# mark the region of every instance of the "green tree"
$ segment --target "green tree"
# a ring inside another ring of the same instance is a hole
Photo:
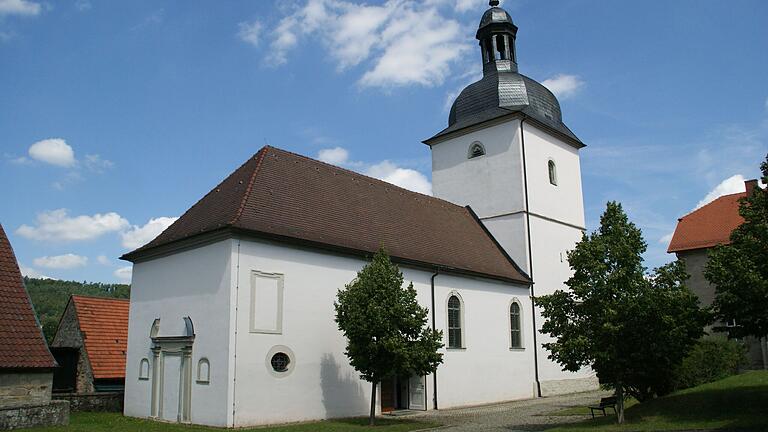
[[[722,322],[736,321],[737,327],[716,327],[717,330],[726,329],[732,337],[752,336],[761,337],[768,335],[768,190],[756,187],[750,196],[740,199],[739,212],[745,222],[731,233],[730,244],[717,246],[710,251],[708,262],[705,269],[705,277],[715,288],[715,298],[713,302],[713,311],[716,319]],[[763,184],[768,182],[768,154],[761,166]]]
[[[628,220],[619,203],[609,202],[596,232],[585,235],[567,257],[574,274],[566,283],[570,290],[562,290],[536,299],[545,319],[541,332],[550,334],[557,341],[543,345],[550,351],[549,358],[561,364],[564,370],[576,371],[587,365],[595,371],[601,384],[616,391],[619,424],[624,421],[624,395],[630,395],[641,401],[670,392],[673,372],[702,333],[706,315],[698,308],[698,299],[683,285],[688,276],[680,260],[655,269],[652,274],[646,276],[642,256],[647,247],[640,230]]]
[[[374,256],[371,262],[364,266],[355,279],[338,292],[335,308],[338,327],[347,339],[346,354],[352,366],[360,373],[360,377],[372,384],[370,424],[374,425],[377,384],[384,379],[396,376],[424,375],[434,372],[442,360],[442,354],[436,351],[442,347],[442,332],[433,330],[427,326],[428,311],[417,303],[415,290],[412,283],[403,288],[404,278],[398,267],[391,262],[383,247]]]

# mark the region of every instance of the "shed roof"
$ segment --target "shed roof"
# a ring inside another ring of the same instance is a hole
[[[29,297],[24,285],[23,280],[14,252],[2,225],[0,225],[0,369],[9,368],[25,369],[30,368],[51,368],[57,365],[49,350],[38,322]]]
[[[125,299],[107,298],[73,295],[71,299],[83,338],[85,348],[95,379],[112,379],[125,377],[125,369],[128,329],[129,311],[129,300]]]
[[[668,253],[690,250],[708,248],[721,244],[730,244],[730,233],[744,222],[739,213],[739,199],[746,197],[746,192],[739,193],[722,196],[694,211],[680,218],[677,225],[668,249]]]
[[[383,245],[393,259],[522,283],[531,282],[498,244],[471,210],[434,197],[413,192],[383,181],[276,148],[265,146],[194,205],[166,230],[146,245],[123,256],[126,260],[135,261],[166,245],[201,234],[229,228],[277,240],[296,240],[309,245],[337,248],[344,251],[371,254]]]

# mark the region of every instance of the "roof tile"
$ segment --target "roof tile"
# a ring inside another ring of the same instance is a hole
[[[72,299],[80,328],[83,335],[85,348],[93,371],[94,378],[99,379],[124,378],[127,343],[129,311],[129,300],[123,299],[93,297],[73,295]]]
[[[713,247],[719,244],[730,244],[730,233],[744,222],[743,218],[739,215],[739,199],[746,197],[746,192],[722,196],[700,208],[680,218],[668,248],[668,253]]]

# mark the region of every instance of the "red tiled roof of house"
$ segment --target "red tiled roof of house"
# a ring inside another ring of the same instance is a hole
[[[471,210],[437,198],[413,192],[379,180],[286,151],[266,146],[246,162],[193,206],[166,230],[148,244],[122,257],[133,262],[159,247],[203,233],[226,229],[232,229],[278,240],[294,240],[312,246],[329,247],[354,252],[373,253],[382,245],[394,259],[473,274],[526,283],[530,280],[506,254],[485,229]]]
[[[124,378],[127,344],[129,309],[129,300],[123,299],[92,297],[73,295],[71,300],[74,304],[78,322],[84,341],[84,345],[92,368],[94,379]]]
[[[747,193],[743,192],[723,196],[680,218],[668,248],[668,253],[713,247],[719,244],[730,244],[730,233],[744,222],[743,218],[739,215],[739,199],[745,197]]]
[[[7,368],[52,368],[56,366],[56,362],[50,352],[36,317],[22,278],[14,252],[2,225],[0,225],[0,369]]]

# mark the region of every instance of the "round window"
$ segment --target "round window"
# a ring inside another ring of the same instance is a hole
[[[286,353],[282,352],[276,352],[272,357],[270,361],[272,367],[275,372],[285,372],[288,370],[290,363],[290,357]]]

